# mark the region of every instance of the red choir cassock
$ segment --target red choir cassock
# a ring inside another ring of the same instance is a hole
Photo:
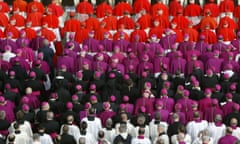
[[[13,39],[17,39],[19,36],[19,31],[16,27],[16,26],[9,24],[5,29],[4,33],[6,37],[8,33],[11,32],[12,33],[12,37]]]
[[[134,30],[130,35],[130,41],[132,42],[136,41],[134,40],[136,35],[140,36],[139,37],[139,42],[146,42],[147,38],[147,35],[145,31],[143,30],[141,30],[138,28]]]
[[[101,3],[101,4],[97,6],[96,11],[96,17],[98,18],[102,18],[106,15],[107,11],[112,11],[112,7],[105,2]]]
[[[27,2],[23,0],[15,0],[13,3],[13,9],[19,9],[20,12],[26,12],[27,10]]]
[[[168,7],[164,4],[161,2],[159,2],[155,4],[151,7],[151,14],[154,18],[157,14],[158,16],[158,11],[161,10],[163,11],[163,15],[167,17],[168,17],[169,13],[168,11]]]
[[[235,7],[233,15],[234,17],[239,19],[240,17],[240,5],[236,6],[238,7]]]
[[[58,28],[59,24],[59,20],[57,16],[52,13],[52,11],[51,9],[51,13],[50,13],[44,17],[42,19],[42,23],[47,23],[49,28]]]
[[[71,18],[65,21],[63,29],[64,32],[77,32],[81,27],[81,22],[77,19],[74,18],[73,16],[74,16],[72,12],[70,15]]]
[[[187,28],[188,27],[188,23],[189,23],[188,19],[183,16],[179,15],[181,16],[177,16],[172,19],[171,23],[176,23],[177,24],[177,28],[181,30]]]
[[[176,36],[176,42],[182,42],[183,40],[183,35],[180,29],[174,28],[176,29],[171,29],[175,32]]]
[[[160,39],[161,39],[164,32],[164,29],[162,29],[158,27],[154,27],[150,29],[148,34],[149,38],[153,35],[155,35],[153,34],[157,35],[157,38]]]
[[[124,2],[120,2],[116,5],[115,6],[113,10],[113,14],[116,16],[123,16],[125,11],[129,11],[127,12],[131,14],[132,12],[132,8],[130,4],[126,2],[122,1]]]
[[[158,26],[160,28],[164,29],[169,28],[169,21],[168,17],[166,17],[162,15],[157,15],[159,16],[155,16],[153,19],[153,26],[156,21],[159,23]]]
[[[141,10],[145,9],[147,13],[148,12],[149,13],[150,12],[150,8],[151,6],[148,0],[136,0],[133,5],[133,13],[135,13],[135,14],[140,12]]]
[[[63,8],[59,5],[55,3],[50,4],[48,5],[48,9],[52,9],[53,16],[54,15],[56,15],[58,17],[62,16],[64,13],[64,12]]]
[[[122,26],[120,25],[124,25],[124,28],[127,29],[133,29],[134,27],[134,22],[131,18],[127,16],[124,16],[118,20],[117,25],[118,29]]]
[[[180,4],[179,0],[174,0],[170,2],[169,11],[169,15],[172,16],[176,16],[177,15],[177,11],[180,9],[183,9],[182,5]]]
[[[32,12],[32,8],[35,7],[36,7],[37,11],[43,14],[45,10],[43,4],[42,3],[37,1],[38,0],[35,0],[33,1],[29,3],[28,2],[27,9],[27,13],[31,13]]]
[[[1,29],[0,31],[0,38],[4,38],[5,36],[3,31]]]
[[[103,27],[105,27],[105,23],[101,23],[100,26],[95,32],[94,38],[98,40],[103,40],[104,38],[104,33],[109,31]],[[112,37],[111,35],[110,37]]]
[[[92,4],[90,3],[86,0],[84,0],[84,1],[79,3],[76,8],[76,12],[82,14],[90,14],[94,12],[94,10]]]
[[[92,30],[97,30],[99,27],[99,21],[95,18],[91,16],[92,17],[90,17],[85,21],[86,25],[86,28]]]
[[[26,35],[26,39],[27,37],[30,41],[31,40],[36,37],[36,31],[33,29],[29,27],[25,27],[25,28],[21,30],[25,31]]]
[[[102,22],[106,23],[105,24],[105,29],[110,30],[116,30],[117,28],[117,21],[118,21],[116,17],[111,15],[111,14],[112,13],[108,14],[108,16],[103,19]]]
[[[27,21],[31,21],[32,22],[32,26],[34,27],[39,26],[41,26],[42,22],[42,17],[43,17],[42,13],[35,11],[37,12],[29,13],[27,17]]]
[[[7,13],[11,10],[10,9],[7,3],[2,1],[1,3],[0,1],[0,8],[1,6],[0,12]]]
[[[215,0],[210,0],[210,2],[204,5],[203,9],[203,13],[207,12],[205,11],[210,11],[211,12],[211,16],[214,17],[218,17],[220,13],[220,11],[219,6],[213,1]]]
[[[88,38],[88,34],[90,31],[90,30],[84,27],[83,27],[77,31],[75,35],[75,41],[76,41],[81,44],[83,41],[84,40]]]
[[[0,18],[1,16],[0,22],[0,26],[5,27],[7,27],[8,23],[8,18],[4,13],[0,12]]]
[[[204,19],[203,17],[200,23],[200,29],[203,29],[201,30],[205,29],[206,25],[209,25],[210,27],[210,29],[216,29],[217,27],[217,23],[215,19],[213,17],[209,16],[205,16]]]
[[[200,16],[201,14],[201,9],[200,5],[196,4],[189,4],[185,7],[184,12],[184,16],[194,17],[195,16]]]
[[[200,35],[204,35],[205,37],[205,42],[209,43],[207,44],[212,44],[216,43],[217,40],[216,37],[215,33],[213,32],[209,29],[205,29],[204,31],[200,33]]]
[[[47,40],[51,42],[55,40],[56,38],[55,34],[50,30],[44,26],[41,30],[42,36],[47,39]],[[45,22],[43,25],[47,25]]]
[[[237,28],[236,24],[234,20],[227,16],[224,16],[224,17],[220,19],[219,26],[219,27],[223,27],[223,25],[227,22],[228,23],[228,27],[232,29],[236,29]]]
[[[23,27],[25,24],[25,18],[23,16],[18,14],[19,13],[15,13],[9,18],[11,19],[15,19],[16,21],[16,26],[19,27]]]
[[[151,16],[148,14],[144,14],[146,15],[142,15],[138,20],[138,21],[136,22],[140,24],[140,28],[142,29],[146,29],[150,27],[151,27]]]
[[[224,0],[222,1],[221,2],[219,7],[220,9],[220,13],[227,12],[234,12],[234,4],[233,0]]]
[[[121,35],[123,35],[123,36],[125,40],[129,40],[129,38],[128,34],[120,30],[113,35],[113,39],[114,41],[119,40]]]
[[[193,26],[188,26],[188,28],[184,29],[183,30],[183,34],[188,34],[189,36],[189,41],[196,42],[198,41],[198,38],[199,34],[197,30],[193,28],[191,27]]]
[[[233,29],[229,28],[220,28],[218,31],[218,35],[222,35],[225,42],[226,41],[231,41],[235,39],[235,34]]]

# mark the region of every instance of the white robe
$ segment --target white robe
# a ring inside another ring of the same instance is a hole
[[[155,123],[155,119],[153,119],[149,124],[149,134],[153,142],[156,138],[157,136],[158,138],[158,129],[157,131],[158,127],[159,124],[155,124],[154,121]],[[168,124],[165,122],[160,122],[161,125],[164,125],[164,130],[166,134],[168,128]]]
[[[16,56],[17,55],[12,52],[8,51],[4,52],[2,55],[2,59],[8,62],[10,62],[10,59]]]
[[[91,133],[87,132],[86,135],[82,135],[80,134],[80,137],[78,138],[78,141],[80,138],[85,138],[85,144],[93,144],[96,143],[97,140],[94,137]],[[78,142],[79,142],[79,141]]]
[[[217,126],[213,123],[209,123],[209,125],[207,129],[209,131],[209,135],[213,138],[214,142],[213,140],[213,144],[217,144],[219,139],[226,134],[225,133],[226,128],[225,124],[220,125],[222,126]]]
[[[191,121],[187,124],[186,129],[187,129],[187,133],[190,135],[192,140],[195,140],[197,137],[200,131],[201,131],[207,128],[208,126],[208,122],[204,120],[200,121],[202,122]]]
[[[41,143],[42,144],[53,144],[53,142],[51,136],[47,134],[43,134],[41,137],[41,134],[39,138]]]
[[[26,136],[32,137],[33,135],[30,123],[28,121],[24,121],[24,123],[19,125],[19,127],[20,131],[25,133],[28,135]],[[14,126],[14,124],[17,122],[13,121],[15,122],[12,122],[8,130],[10,132],[8,133],[13,133],[15,131]]]
[[[82,121],[85,121],[87,123],[88,127],[87,128],[87,132],[88,132],[92,133],[96,140],[97,138],[98,140],[98,133],[100,129],[101,131],[102,127],[101,120],[99,118],[95,117],[93,121],[89,121],[87,117],[83,118]]]
[[[98,141],[95,143],[93,144],[102,144],[104,140],[105,143],[103,144],[113,144],[111,143],[106,139],[104,139],[106,138],[102,139],[102,142],[98,142]]]
[[[136,134],[134,126],[129,122],[127,122],[127,133],[131,135],[132,137],[136,136]],[[120,124],[121,123],[117,123],[115,127],[117,135],[120,134],[119,130]]]
[[[150,138],[149,131],[149,126],[146,125],[145,127],[145,131],[144,136],[146,138]],[[140,127],[138,126],[136,126],[135,129],[136,136],[135,137],[139,136],[138,135],[138,132]]]
[[[75,125],[68,125],[69,128],[68,133],[70,135],[72,135],[77,142],[79,141],[80,133],[80,132],[79,128]],[[62,130],[64,125],[61,126],[60,134],[64,133],[63,132]]]
[[[109,130],[108,130],[105,128],[103,129],[104,133],[104,137],[111,143],[113,143],[113,141],[116,136],[116,130],[115,129]]]
[[[133,138],[131,142],[131,144],[151,144],[151,142],[149,138],[140,139],[136,138]]]
[[[192,144],[203,144],[202,138],[198,138],[194,140]],[[209,137],[210,140],[209,140],[208,144],[213,144],[213,140],[214,142],[213,138]]]
[[[186,144],[191,144],[192,140],[191,141],[191,136],[189,134],[185,134],[184,141]],[[172,144],[178,144],[177,135],[178,134],[174,135],[171,137],[171,140]]]
[[[232,135],[238,138],[239,140],[240,138],[240,128],[238,127],[235,129],[233,129]]]
[[[20,132],[19,134],[13,133],[12,133],[15,137],[14,144],[32,144],[32,139],[24,132]],[[7,144],[8,142],[8,137],[7,139]]]
[[[169,139],[168,135],[165,134],[157,137],[156,137],[153,143],[154,144],[156,143],[158,139],[162,139],[164,143],[165,144],[169,144]]]

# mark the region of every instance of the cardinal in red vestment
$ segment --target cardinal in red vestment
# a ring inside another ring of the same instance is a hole
[[[10,9],[7,3],[5,2],[3,1],[5,0],[0,0],[0,12],[7,13],[11,10]]]
[[[28,13],[27,17],[27,21],[31,21],[32,22],[32,26],[34,27],[38,27],[41,26],[42,22],[42,19],[43,15],[40,11],[39,13],[38,10],[36,6],[32,6],[34,7],[31,7],[31,13]]]
[[[108,4],[107,3],[105,0],[104,2],[103,2],[99,5],[97,6],[96,10],[96,14],[97,18],[103,18],[106,14],[107,11],[112,11],[112,7]]]
[[[125,11],[129,11],[127,12],[131,14],[132,13],[132,9],[131,5],[123,0],[116,5],[115,6],[113,10],[113,14],[116,16],[123,16]]]
[[[209,0],[209,3],[205,4],[203,8],[203,14],[207,12],[205,11],[210,11],[211,15],[211,16],[215,18],[219,16],[220,12],[220,10],[218,4],[215,3],[215,0]]]
[[[136,0],[133,5],[133,13],[137,14],[138,13],[142,10],[145,9],[147,12],[148,14],[150,12],[150,8],[151,6],[148,0]]]
[[[20,12],[26,12],[27,10],[27,2],[24,0],[15,0],[13,3],[13,9],[19,9]]]
[[[89,0],[84,0],[78,4],[76,8],[76,12],[82,14],[89,14],[94,12],[94,10],[92,4],[87,1]]]
[[[163,0],[157,0],[157,4],[156,2],[153,6],[152,4],[151,11],[151,13],[152,17],[156,17],[154,16],[158,15],[158,11],[161,10],[162,10],[162,15],[166,16],[167,18],[169,16],[168,7],[161,1]]]
[[[110,30],[116,30],[117,28],[117,18],[116,17],[112,15],[112,11],[107,11],[106,15],[104,19],[101,21],[105,23],[105,29]]]
[[[93,14],[89,14],[89,18],[85,21],[87,29],[93,30],[97,30],[99,27],[99,21],[95,18]]]
[[[124,15],[124,16],[118,20],[117,25],[117,26],[119,29],[121,25],[124,25],[125,29],[133,29],[134,27],[134,22],[130,16],[127,10],[126,12],[125,10]]]
[[[74,12],[70,12],[69,17],[71,18],[67,20],[66,20],[64,24],[63,31],[64,32],[77,32],[81,27],[81,22],[76,18],[75,17],[75,13]]]
[[[234,29],[230,27],[229,23],[227,22],[229,21],[223,21],[223,24],[221,26],[220,28],[219,26],[218,35],[222,35],[223,36],[223,40],[226,41],[231,41],[235,39],[235,36]]]
[[[25,31],[26,35],[26,39],[27,37],[30,41],[31,40],[36,37],[36,31],[30,26],[32,26],[32,22],[31,21],[27,21],[26,24],[25,28],[24,28],[21,30]]]
[[[169,11],[169,15],[172,16],[177,16],[177,10],[182,9],[183,9],[182,5],[180,4],[180,0],[173,0],[170,2]]]
[[[35,9],[39,10],[37,11],[43,14],[45,10],[43,4],[37,0],[33,0],[32,2],[28,3],[27,8],[27,13],[31,13],[32,12],[32,8],[35,7],[37,8]]]
[[[146,42],[147,38],[147,35],[145,31],[140,29],[140,25],[141,24],[137,23],[136,22],[135,29],[130,35],[130,41],[132,42],[136,41],[134,40],[136,35],[140,36],[139,37],[139,42]]]

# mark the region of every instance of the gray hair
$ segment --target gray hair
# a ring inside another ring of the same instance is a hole
[[[113,123],[112,119],[110,118],[108,119],[107,119],[106,123],[106,127],[112,127]]]

